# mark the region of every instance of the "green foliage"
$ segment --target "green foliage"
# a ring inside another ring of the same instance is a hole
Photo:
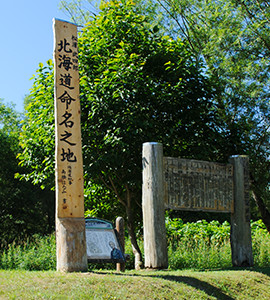
[[[129,255],[130,259],[127,261],[126,262],[126,266],[125,266],[127,270],[132,270],[134,269],[135,261],[135,257],[133,252],[132,245],[131,241],[129,237],[126,237],[125,242],[125,253]],[[142,236],[138,236],[137,241],[140,248],[141,250],[142,248],[142,261],[144,261],[144,251],[143,238]]]
[[[171,246],[168,250],[169,262],[169,269],[173,270],[182,269],[215,269],[220,268],[224,269],[232,267],[231,258],[231,252],[230,243],[226,242],[226,243],[219,246],[210,245],[204,240],[200,240],[196,247],[191,247],[191,245],[181,241],[176,248]]]
[[[169,269],[173,270],[182,269],[210,269],[223,268],[232,268],[230,242],[229,240],[230,226],[226,221],[222,225],[217,221],[207,222],[203,220],[192,223],[185,223],[180,219],[171,219],[167,218],[166,222],[168,246],[169,264]],[[54,270],[56,265],[55,248],[55,234],[47,236],[36,235],[22,243],[11,243],[8,248],[0,253],[0,269],[47,270]],[[254,262],[256,267],[270,267],[270,236],[261,220],[251,223],[253,250]],[[126,238],[125,253],[130,254],[130,259],[126,264],[126,270],[134,269],[134,256],[131,243],[130,238]],[[89,264],[89,270],[93,270],[102,269],[111,270],[115,269],[115,264]],[[143,240],[139,238],[139,245],[143,250]]]
[[[204,137],[209,136],[213,140],[209,145],[209,151],[202,150],[201,154],[183,141],[180,147],[185,150],[184,156],[202,156],[202,159],[206,159],[226,162],[230,155],[241,154],[247,154],[250,158],[253,189],[263,201],[264,206],[270,203],[269,186],[269,100],[269,65],[270,45],[268,32],[270,16],[268,1],[246,1],[224,0],[207,1],[203,0],[198,1],[174,0],[151,0],[149,1],[134,1],[134,5],[154,25],[158,24],[162,31],[165,31],[176,40],[180,37],[188,43],[195,57],[202,58],[205,63],[206,71],[210,76],[216,93],[215,98],[216,105],[215,110],[215,128],[223,137],[218,138],[209,133],[204,132]],[[83,17],[82,9],[74,9],[75,2],[71,0],[73,4],[68,7],[68,11],[74,16]],[[252,201],[252,215],[257,218],[257,211]],[[106,20],[108,31],[117,27],[109,26],[109,19]],[[262,217],[265,218],[264,210],[260,208]],[[157,30],[158,26],[152,26],[153,31]],[[198,138],[197,145],[202,146]]]
[[[22,118],[21,114],[16,112],[13,105],[12,104],[6,105],[3,104],[3,101],[0,97],[0,128],[1,134],[3,134],[13,140],[12,142],[13,146],[13,150],[15,150],[17,146],[17,143],[16,138],[17,138],[20,131],[20,122]]]
[[[16,155],[19,148],[18,145],[18,136],[20,132],[20,125],[21,115],[17,113],[12,106],[4,105],[2,100],[0,98],[0,166],[1,164],[0,173],[0,196],[2,201],[4,201],[4,197],[8,196],[8,190],[12,188],[14,181],[14,171],[17,167]]]
[[[111,1],[105,0],[96,1],[88,0],[61,0],[60,3],[59,8],[70,17],[70,19],[72,22],[82,26],[87,23],[91,21],[95,16],[99,14],[102,9],[102,4],[109,2]],[[139,10],[143,12],[142,14],[147,16],[148,20],[150,17],[154,24],[159,24],[162,17],[158,15],[158,5],[152,3],[149,6],[149,1],[134,0],[132,2]]]
[[[257,221],[251,223],[252,233],[253,250],[254,260],[254,264],[258,266],[270,266],[270,257],[269,253],[270,245],[270,237],[269,232],[267,235],[266,233],[267,231],[265,226],[261,219]]]
[[[230,237],[230,224],[226,221],[221,224],[217,221],[207,222],[203,220],[193,223],[185,223],[180,219],[172,219],[166,218],[166,225],[168,240],[169,264],[169,269],[179,269],[186,268],[203,269],[224,268],[228,268],[232,266],[231,260]],[[252,240],[254,262],[255,266],[265,267],[270,265],[269,257],[270,255],[270,236],[261,220],[255,222],[251,222]]]
[[[229,147],[234,147],[229,152],[233,151],[240,153],[240,151],[252,152],[261,150],[257,141],[255,150],[250,144],[253,139],[265,138],[259,142],[266,142],[265,131],[265,124],[268,120],[269,105],[267,99],[269,95],[269,66],[266,59],[269,55],[269,50],[263,42],[263,33],[269,24],[267,17],[270,11],[264,13],[264,24],[250,21],[251,14],[243,12],[240,2],[224,0],[212,1],[197,1],[171,0],[167,2],[166,11],[171,13],[170,21],[177,34],[188,40],[194,52],[199,56],[203,56],[209,73],[218,82],[217,99],[221,113],[228,130]],[[242,5],[252,6],[251,2],[241,1]],[[163,3],[166,1],[158,1]]]
[[[230,237],[230,224],[226,221],[221,224],[217,221],[208,222],[204,220],[201,220],[194,223],[185,223],[180,219],[172,219],[166,218],[166,224],[167,234],[169,238],[169,242],[173,245],[177,244],[180,239],[186,244],[192,248],[196,248],[202,240],[209,245],[219,246],[229,241]]]
[[[172,219],[166,218],[166,226],[168,238],[169,250],[169,268],[173,269],[192,268],[197,269],[220,268],[226,268],[231,267],[231,252],[229,240],[230,238],[230,225],[226,220],[222,225],[217,221],[206,222],[208,221],[202,220],[193,223],[185,223],[180,219]]]
[[[213,1],[197,0],[159,0],[150,2],[159,3],[166,29],[177,37],[181,37],[189,42],[193,52],[199,57],[203,57],[207,71],[215,84],[217,94],[216,99],[218,108],[217,112],[223,120],[222,127],[224,131],[226,141],[222,146],[227,156],[237,154],[247,154],[250,158],[253,189],[263,200],[264,205],[270,207],[269,182],[269,155],[270,151],[269,144],[269,86],[270,80],[269,65],[270,49],[269,34],[270,16],[269,3],[265,1],[257,1],[217,0]],[[264,211],[260,208],[262,216],[265,222],[270,223],[269,216],[267,221]]]
[[[221,151],[217,145],[221,145],[222,136],[215,126],[219,123],[219,116],[215,114],[214,94],[209,81],[204,72],[202,63],[192,53],[187,43],[180,40],[176,41],[160,32],[152,17],[144,16],[141,7],[129,1],[111,1],[101,6],[99,15],[95,16],[83,29],[78,41],[80,66],[81,116],[86,205],[87,215],[108,216],[116,216],[116,213],[126,217],[129,231],[135,241],[135,227],[141,225],[141,151],[142,143],[150,141],[163,142],[164,152],[168,155],[213,159],[213,153]],[[46,66],[40,65],[34,80],[33,87],[29,96],[26,117],[20,139],[20,144],[23,150],[19,156],[21,164],[32,169],[20,177],[50,189],[54,186],[54,149],[53,94],[53,74],[51,60]],[[121,209],[116,199],[123,205]]]
[[[0,100],[0,246],[3,248],[14,240],[19,240],[38,232],[43,233],[51,232],[53,227],[54,203],[50,201],[53,197],[47,192],[42,193],[38,187],[33,187],[31,183],[24,182],[14,178],[16,173],[23,173],[27,170],[18,165],[17,155],[20,149],[18,140],[21,129],[21,115],[17,113],[12,106],[5,106]]]
[[[141,144],[148,141],[155,141],[164,143],[165,152],[170,155],[201,156],[205,153],[209,154],[212,142],[218,135],[214,128],[212,97],[211,89],[208,81],[202,73],[201,64],[193,57],[186,44],[180,40],[176,41],[159,33],[159,28],[148,21],[147,17],[143,16],[137,6],[128,1],[115,1],[103,5],[100,13],[84,28],[79,40],[80,60],[82,115],[82,130],[85,171],[85,178],[112,191],[125,209],[124,213],[127,217],[129,226],[134,218],[139,222],[141,190]]]
[[[82,25],[88,22],[92,19],[92,17],[96,15],[98,11],[98,1],[94,2],[90,0],[68,0],[70,1],[61,0],[59,5],[60,9],[67,13],[70,17],[71,21],[79,25]]]
[[[34,270],[54,270],[56,267],[56,257],[55,235],[43,237],[39,235],[34,235],[33,237],[20,244],[13,243],[9,245],[9,247],[1,253],[0,264],[0,269],[11,269]]]
[[[22,131],[20,137],[20,145],[23,150],[18,156],[21,161],[21,165],[32,171],[28,173],[18,175],[21,179],[29,180],[35,184],[39,184],[42,188],[46,187],[50,189],[54,186],[54,105],[53,98],[54,92],[53,65],[50,59],[45,67],[41,62],[34,78],[34,82],[27,101],[26,114],[22,127]]]
[[[84,203],[85,209],[85,217],[94,217],[101,218],[109,220],[114,220],[119,216],[123,215],[123,212],[118,204],[116,196],[109,190],[104,189],[102,186],[95,184],[91,182],[86,182],[85,180],[85,184],[84,195],[85,199]]]

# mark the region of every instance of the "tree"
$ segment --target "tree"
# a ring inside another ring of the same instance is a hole
[[[138,265],[141,260],[141,253],[136,240],[136,224],[141,226],[141,150],[142,142],[153,141],[162,142],[166,155],[181,155],[185,157],[211,159],[219,150],[218,145],[222,145],[223,135],[218,128],[221,124],[218,116],[215,115],[215,102],[213,98],[213,91],[207,78],[203,73],[201,62],[192,55],[187,43],[180,40],[175,41],[167,36],[163,36],[156,25],[152,25],[147,18],[141,14],[137,6],[127,1],[112,1],[103,5],[99,14],[84,28],[79,40],[79,49],[81,88],[81,113],[85,183],[93,182],[111,192],[123,206],[128,228]],[[32,100],[27,108],[27,120],[24,124],[21,143],[24,150],[20,156],[23,164],[32,168],[33,172],[24,176],[45,185],[52,186],[53,170],[53,90],[51,62],[46,67],[40,66],[36,76],[31,94]],[[34,147],[37,142],[39,151]]]
[[[99,11],[98,6],[97,8],[98,3],[91,0],[76,0],[69,1],[61,0],[60,3],[60,9],[69,15],[71,21],[77,24],[83,25],[92,20],[91,19],[91,18],[97,15]]]
[[[249,155],[251,164],[251,173],[253,194],[258,206],[265,224],[270,232],[270,214],[268,208],[270,204],[269,185],[269,103],[269,53],[270,47],[268,31],[270,14],[268,1],[249,1],[219,0],[215,1],[157,0],[160,5],[161,10],[168,25],[167,30],[173,32],[175,36],[180,36],[188,41],[194,53],[205,61],[208,72],[216,82],[217,90],[218,112],[223,120],[227,133],[227,141],[224,145],[224,151],[229,155],[239,153]]]
[[[53,96],[54,92],[53,65],[52,60],[48,60],[45,66],[41,63],[40,63],[35,76],[33,77],[34,81],[31,91],[27,98],[25,110],[26,111],[25,118],[22,124],[22,131],[20,135],[20,145],[22,149],[18,156],[23,166],[26,167],[29,173],[21,174],[20,178],[41,186],[41,188],[46,188],[50,190],[54,185],[54,132],[54,100]]]
[[[220,135],[216,129],[213,112],[214,104],[209,83],[202,74],[200,65],[191,54],[186,44],[179,40],[175,41],[158,33],[158,27],[151,25],[134,4],[124,1],[114,1],[104,5],[99,15],[85,27],[79,41],[81,69],[82,131],[84,143],[84,161],[87,167],[87,172],[94,181],[115,193],[119,201],[125,208],[128,228],[135,254],[140,258],[140,251],[136,241],[135,230],[135,220],[141,220],[140,214],[141,198],[141,147],[143,142],[150,141],[159,141],[163,143],[166,151],[172,155],[176,153],[192,157],[201,156],[211,148],[213,140],[220,140]]]
[[[21,129],[20,125],[21,119],[21,115],[15,112],[13,106],[5,105],[0,100],[0,244],[2,248],[14,240],[19,240],[36,233],[47,233],[52,231],[53,224],[50,207],[45,206],[48,202],[49,197],[48,193],[42,193],[38,187],[34,187],[30,184],[15,179],[16,172],[25,172],[26,170],[18,166],[18,160],[16,157],[19,150],[19,136]]]

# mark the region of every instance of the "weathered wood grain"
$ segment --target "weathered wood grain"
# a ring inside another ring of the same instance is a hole
[[[168,268],[168,258],[166,240],[164,200],[163,170],[163,151],[162,144],[158,143],[143,143],[143,187],[142,196],[143,218],[144,242],[145,268]]]
[[[77,271],[87,271],[87,262],[85,232],[83,170],[81,137],[80,114],[79,84],[78,61],[77,34],[77,26],[70,23],[58,20],[54,20],[53,24],[54,34],[54,57],[55,91],[54,95],[55,99],[55,127],[56,185],[56,232],[57,254],[57,270],[68,272]]]
[[[247,156],[233,156],[228,160],[233,164],[234,168],[234,181],[235,185],[234,194],[235,201],[234,202],[234,211],[231,215],[231,242],[232,258],[232,262],[234,266],[253,266],[252,242],[251,238],[250,217],[250,206],[249,201],[250,197],[249,192],[249,160]]]
[[[164,157],[165,187],[165,207],[168,209],[194,211],[233,212],[233,168],[231,164],[223,164],[212,162],[203,161],[169,157]]]

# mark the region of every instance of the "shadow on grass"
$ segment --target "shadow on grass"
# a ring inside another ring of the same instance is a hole
[[[141,277],[148,277],[157,278],[165,280],[172,281],[180,283],[183,283],[196,289],[204,292],[209,296],[213,296],[220,300],[232,300],[235,299],[227,295],[220,289],[204,281],[202,281],[196,278],[188,276],[166,275],[156,275],[148,274],[150,275],[142,274],[133,274],[117,273],[113,273],[114,275],[119,276]],[[107,273],[100,272],[90,271],[96,274],[105,274]]]
[[[231,300],[235,299],[226,294],[220,289],[206,282],[193,277],[187,276],[168,275],[160,274],[155,275],[151,274],[136,274],[116,273],[112,273],[115,275],[125,276],[140,277],[150,277],[163,279],[165,280],[183,283],[196,289],[205,292],[207,295],[216,297],[217,299],[224,300]],[[259,267],[244,268],[244,267],[239,268],[235,267],[230,267],[232,268],[207,270],[208,271],[209,272],[214,271],[212,272],[221,271],[246,271],[257,272],[265,275],[270,277],[270,267],[259,268]],[[98,274],[105,274],[102,272],[97,272],[93,270],[92,272]],[[198,272],[203,271],[207,271],[205,270],[197,270]]]
[[[270,267],[258,268],[254,267],[256,268],[254,268],[251,270],[250,271],[258,272],[268,276],[270,277]]]
[[[200,280],[196,278],[187,276],[180,276],[168,275],[164,275],[162,276],[150,276],[153,277],[158,277],[167,280],[184,283],[185,284],[204,292],[210,296],[213,296],[221,300],[231,300],[235,299],[223,293],[223,291],[208,283]]]

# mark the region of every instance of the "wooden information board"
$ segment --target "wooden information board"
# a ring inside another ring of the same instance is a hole
[[[163,156],[163,148],[162,144],[154,142],[148,142],[143,144],[142,158],[143,172],[142,201],[143,219],[145,268],[159,269],[168,267],[168,257],[166,231],[164,213],[165,209],[214,212],[224,212],[231,213],[231,231],[230,238],[232,254],[232,264],[239,267],[248,266],[253,266],[252,244],[250,223],[249,190],[249,160],[247,156],[236,155],[229,157],[229,164],[177,158]]]
[[[114,229],[112,223],[105,220],[94,218],[89,218],[85,220],[86,228],[87,257],[89,262],[125,262],[124,254],[120,245],[118,238]]]
[[[196,211],[229,212],[233,212],[234,205],[233,184],[233,166],[230,164],[224,164],[202,161],[168,157],[164,157],[165,189],[165,207],[170,209]]]

